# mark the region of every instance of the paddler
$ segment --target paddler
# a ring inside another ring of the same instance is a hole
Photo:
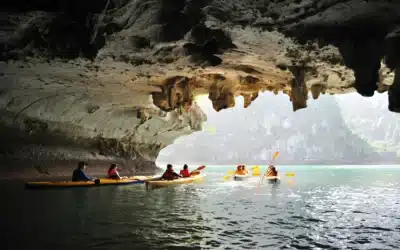
[[[84,172],[88,164],[82,161],[81,160],[78,164],[77,168],[73,171],[72,177],[72,181],[74,182],[81,181],[95,181],[95,178],[88,176]]]
[[[183,178],[188,177],[192,176],[191,175],[189,171],[188,166],[187,164],[184,164],[183,168],[180,172],[180,174]]]
[[[162,175],[161,179],[167,180],[171,180],[181,178],[182,176],[174,172],[173,168],[171,164],[167,164],[167,168],[163,175]]]
[[[268,166],[268,168],[266,176],[269,177],[276,177],[278,176],[278,172],[275,167],[275,166],[271,164],[271,165]]]
[[[237,169],[234,174],[235,175],[246,175],[246,173],[243,169],[243,165],[239,165],[238,164]]]
[[[108,170],[108,178],[115,179],[119,180],[124,178],[119,175],[118,168],[116,164],[111,164],[110,168]]]
[[[248,170],[246,170],[245,165],[242,165],[242,169],[246,175],[247,173],[248,175]]]

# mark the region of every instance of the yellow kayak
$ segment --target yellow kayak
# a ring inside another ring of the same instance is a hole
[[[51,187],[55,188],[60,187],[88,187],[92,186],[113,185],[121,185],[136,184],[140,184],[144,183],[145,180],[151,178],[151,176],[148,177],[144,176],[137,176],[139,177],[134,176],[126,179],[116,180],[117,179],[104,178],[100,178],[95,181],[80,181],[76,182],[70,181],[48,181],[34,182],[30,182],[26,183],[26,187],[29,188],[40,188]]]
[[[171,180],[161,180],[160,178],[156,178],[151,180],[145,180],[146,186],[159,187],[163,187],[175,185],[192,183],[195,182],[203,180],[205,176],[203,175],[196,175],[196,176],[184,178],[182,178]]]

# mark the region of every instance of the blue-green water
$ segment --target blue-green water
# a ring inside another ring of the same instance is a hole
[[[207,177],[203,183],[185,185],[148,191],[142,186],[116,186],[54,190],[25,190],[19,185],[2,185],[1,190],[3,201],[1,205],[2,221],[1,225],[3,244],[8,249],[219,249],[400,249],[400,168],[385,166],[345,167],[314,166],[278,166],[279,173],[294,172],[296,177],[282,177],[282,183],[276,186],[265,184],[257,189],[258,178],[245,182],[223,181],[222,177],[228,169],[227,167],[207,167],[206,171]]]

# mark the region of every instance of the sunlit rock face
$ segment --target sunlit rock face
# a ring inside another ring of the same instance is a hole
[[[383,92],[388,90],[389,110],[396,112],[400,111],[399,90],[399,41],[400,1],[286,0],[273,1],[261,0],[158,0],[154,1],[134,0],[41,1],[37,0],[17,0],[1,2],[0,42],[1,78],[0,94],[3,134],[14,144],[28,146],[26,140],[45,149],[25,154],[27,159],[60,159],[59,153],[46,156],[51,147],[68,145],[66,152],[70,152],[71,148],[84,148],[86,153],[75,158],[75,153],[60,153],[67,159],[100,159],[99,155],[121,159],[135,159],[135,165],[154,161],[160,149],[178,137],[200,128],[205,117],[194,104],[194,96],[207,93],[216,111],[235,106],[235,96],[243,95],[247,107],[257,98],[259,91],[283,92],[289,95],[294,111],[307,107],[307,93],[311,90],[313,98],[326,93],[342,93],[356,91],[364,96],[372,96],[375,91]],[[10,153],[9,145],[3,144],[4,159],[18,158],[23,149],[18,146]],[[14,133],[23,137],[18,140]]]

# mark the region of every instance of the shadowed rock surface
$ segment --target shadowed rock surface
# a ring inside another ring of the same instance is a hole
[[[294,111],[307,107],[307,94],[310,90],[315,100],[320,94],[331,93],[336,94],[356,91],[364,96],[372,96],[375,91],[388,92],[388,109],[395,112],[400,111],[399,58],[400,1],[326,0],[246,0],[100,0],[76,1],[15,0],[0,2],[0,100],[2,148],[0,152],[3,162],[13,162],[17,159],[27,159],[26,168],[32,170],[37,165],[47,165],[49,175],[56,174],[50,170],[64,160],[75,164],[76,159],[122,161],[130,170],[142,165],[153,165],[159,151],[179,137],[200,129],[205,117],[193,101],[194,96],[207,93],[216,111],[235,106],[235,96],[243,95],[247,107],[257,98],[259,91],[282,92],[290,96]]]

